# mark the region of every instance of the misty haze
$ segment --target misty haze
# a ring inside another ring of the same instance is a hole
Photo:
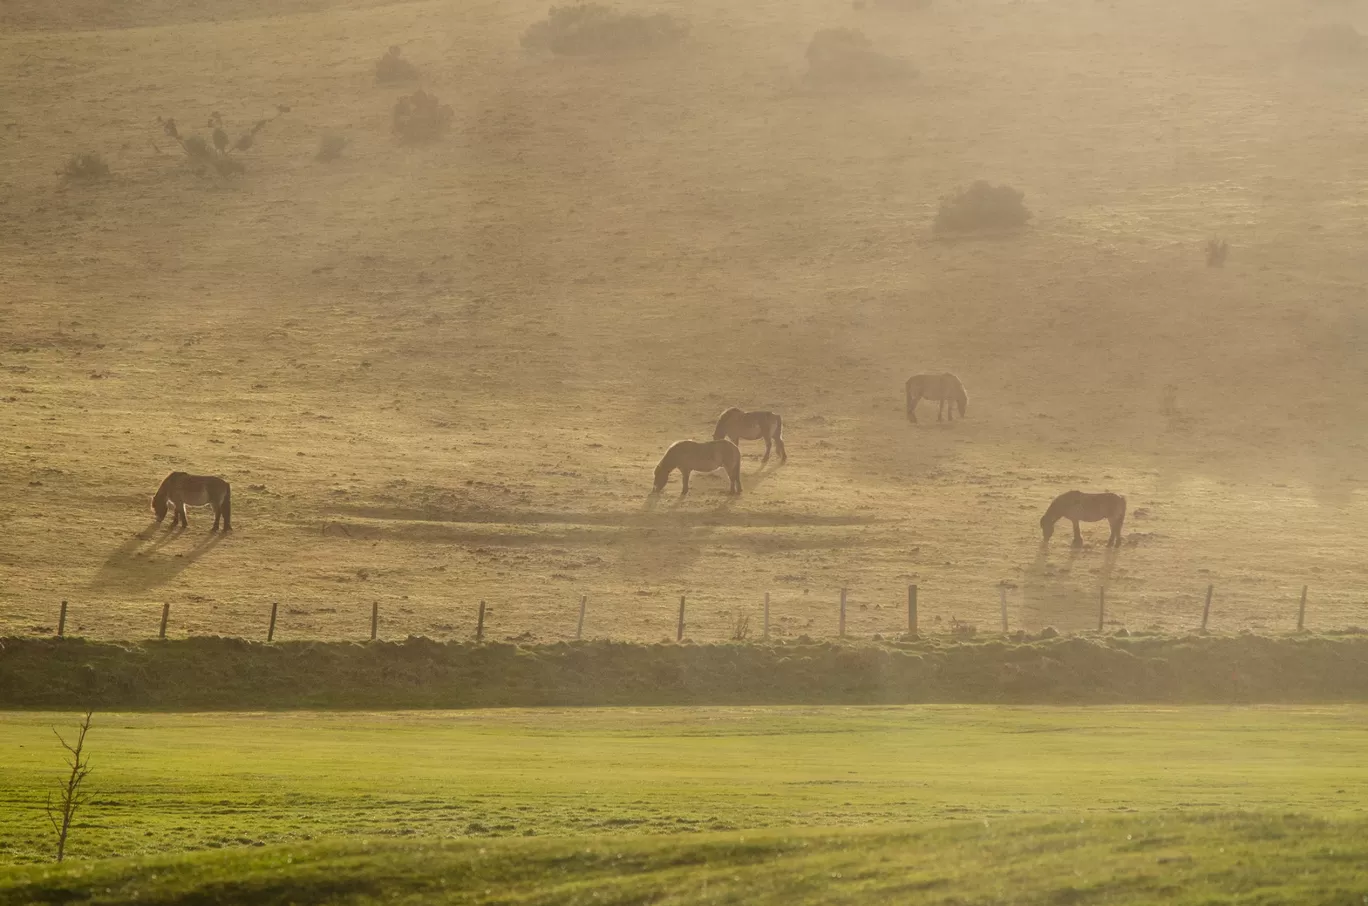
[[[1368,6],[1361,0],[620,0],[552,5],[531,0],[5,0],[0,18],[0,903],[1189,903],[1368,902],[1368,577],[1368,297]]]

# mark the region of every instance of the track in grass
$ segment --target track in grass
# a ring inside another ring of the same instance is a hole
[[[421,837],[663,833],[764,827],[858,825],[1059,815],[1090,818],[1131,811],[1169,815],[1194,810],[1250,809],[1346,817],[1361,815],[1368,797],[1368,773],[1361,756],[1368,743],[1368,708],[1350,706],[1321,708],[1011,708],[973,707],[522,710],[448,713],[98,714],[90,737],[91,797],[68,849],[77,858],[290,842],[335,836]],[[71,715],[9,712],[0,717],[0,860],[46,859],[50,837],[41,806],[62,765],[50,727],[71,724]]]

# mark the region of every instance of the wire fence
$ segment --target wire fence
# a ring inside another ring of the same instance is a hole
[[[1212,582],[1172,601],[1162,624],[1155,622],[1153,609],[1132,607],[1121,593],[1099,584],[1090,602],[1076,587],[1063,597],[1028,593],[1010,583],[996,585],[994,607],[977,606],[962,620],[914,584],[907,584],[905,598],[892,605],[885,590],[875,604],[867,593],[857,605],[849,587],[806,598],[799,608],[764,591],[749,601],[720,609],[681,594],[664,609],[633,607],[629,621],[623,604],[610,596],[597,600],[587,592],[557,600],[564,602],[523,613],[482,600],[442,606],[443,622],[419,619],[412,607],[377,601],[319,609],[329,616],[330,632],[308,617],[316,613],[272,601],[255,609],[238,607],[235,614],[211,615],[162,602],[159,612],[148,606],[144,625],[138,609],[119,620],[125,640],[214,635],[265,641],[372,641],[420,636],[450,641],[556,642],[592,638],[618,641],[735,642],[793,639],[893,640],[926,636],[962,639],[989,636],[1060,632],[1180,634],[1190,632],[1249,630],[1252,616],[1260,633],[1305,632],[1310,615],[1313,629],[1324,632],[1357,632],[1357,625],[1318,623],[1310,585],[1301,585],[1300,594],[1251,610],[1247,596],[1225,599]],[[29,626],[22,636],[85,636],[96,631],[109,610],[98,604],[82,608],[62,599],[53,626]],[[1345,605],[1333,607],[1336,617],[1344,617]]]

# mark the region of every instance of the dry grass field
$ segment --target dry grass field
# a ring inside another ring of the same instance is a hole
[[[72,601],[68,631],[93,637],[146,637],[169,601],[173,634],[263,634],[270,602],[281,602],[280,638],[362,637],[378,601],[384,636],[468,637],[478,598],[489,601],[491,636],[551,639],[572,635],[579,595],[591,597],[586,635],[653,640],[672,635],[678,595],[690,596],[689,636],[720,640],[771,591],[777,634],[832,635],[838,588],[849,586],[852,634],[897,631],[907,583],[920,584],[924,623],[935,631],[956,618],[991,628],[1005,582],[1014,627],[1088,628],[1104,582],[1112,620],[1131,629],[1190,629],[1213,582],[1213,630],[1291,630],[1301,584],[1311,585],[1308,627],[1342,627],[1368,620],[1365,306],[1368,61],[1307,58],[1301,36],[1325,22],[1368,23],[1360,4],[1286,0],[942,0],[914,12],[836,0],[629,0],[624,7],[673,13],[691,24],[688,40],[665,52],[625,60],[539,59],[518,40],[548,9],[534,0],[253,0],[11,1],[0,15],[0,636],[53,631],[59,599]],[[791,460],[761,469],[757,443],[743,444],[745,494],[729,499],[721,472],[651,499],[651,468],[671,440],[704,437],[726,405],[782,411]],[[921,73],[898,89],[805,89],[806,42],[828,27],[856,27]],[[979,178],[1020,188],[1035,217],[1019,236],[938,241],[929,230],[940,197]],[[202,510],[179,535],[153,530],[147,498],[171,469],[225,475],[234,485],[234,533],[217,538]],[[291,109],[262,130],[236,178],[196,177],[157,117],[197,132],[215,110],[237,131],[282,105]],[[377,86],[374,62],[393,43],[423,72],[419,84],[455,111],[448,135],[423,146],[396,141],[389,114],[408,86]],[[1086,527],[1087,547],[1070,552],[1066,526],[1043,551],[1036,520],[1051,497],[1071,487],[1127,494],[1126,546],[1107,553],[1105,525]],[[970,389],[968,417],[951,425],[905,420],[901,384],[911,372],[953,369]],[[78,151],[102,152],[113,175],[90,184],[54,175]],[[1214,235],[1232,243],[1226,267],[1206,268],[1202,245]],[[313,159],[324,132],[349,140],[340,160]]]

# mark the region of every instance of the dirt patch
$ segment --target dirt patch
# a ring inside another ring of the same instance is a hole
[[[7,639],[0,643],[0,708],[184,709],[303,708],[447,708],[611,705],[989,703],[1243,703],[1368,701],[1368,636],[1309,636],[1277,638],[1243,635],[1234,637],[1064,637],[1035,640],[952,643],[920,640],[883,645],[826,643],[685,645],[596,642],[533,645],[440,643],[416,637],[400,643],[260,643],[218,638],[124,644],[61,640]]]

